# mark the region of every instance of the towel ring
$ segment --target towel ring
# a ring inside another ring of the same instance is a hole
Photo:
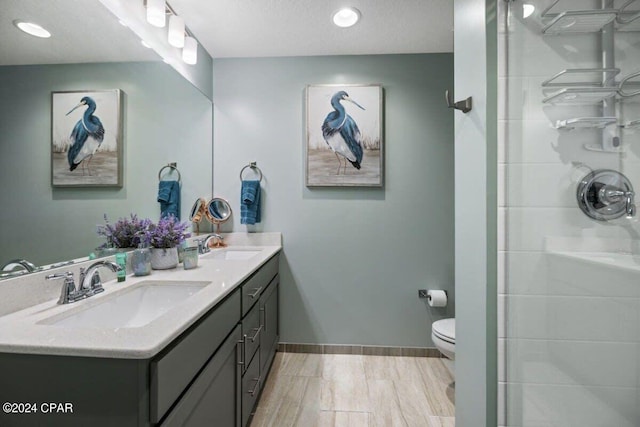
[[[177,163],[173,162],[166,165],[161,168],[158,173],[158,180],[161,182],[162,178],[161,176],[164,169],[168,168],[172,169],[176,171],[178,175],[178,182],[181,183],[181,176],[180,172],[177,167]]]
[[[262,171],[260,169],[257,165],[257,162],[250,162],[250,163],[242,168],[240,172],[240,178],[241,182],[243,180],[242,177],[243,172],[248,168],[250,168],[253,170],[257,170],[258,174],[259,172],[260,177],[259,181],[261,182],[263,177]]]

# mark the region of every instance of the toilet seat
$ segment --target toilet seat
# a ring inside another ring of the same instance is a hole
[[[432,333],[436,336],[442,340],[450,343],[455,345],[455,321],[454,317],[449,319],[444,319],[436,321],[432,325]]]
[[[452,360],[455,360],[455,318],[448,319],[444,319],[437,321],[432,324],[432,332],[431,337],[434,344],[439,351],[445,356]]]

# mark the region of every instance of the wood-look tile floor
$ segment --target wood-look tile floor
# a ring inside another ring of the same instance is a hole
[[[282,353],[278,352],[250,427],[358,427],[362,426],[379,427],[455,427],[454,391],[453,377],[439,358],[431,358],[324,354]]]

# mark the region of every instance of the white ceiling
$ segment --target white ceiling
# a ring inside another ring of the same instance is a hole
[[[152,51],[141,46],[140,41],[133,33],[119,24],[117,19],[101,4],[96,0],[57,0],[53,1],[33,0],[1,0],[2,11],[0,18],[0,65],[55,64],[68,63],[115,62],[160,60],[159,56]],[[35,38],[20,31],[12,24],[16,19],[38,23],[51,32],[53,37],[46,39]]]
[[[453,0],[343,0],[168,0],[176,13],[184,17],[189,28],[204,47],[214,58],[229,57],[254,57],[418,53],[453,52]],[[333,12],[344,6],[357,7],[363,16],[356,26],[346,29],[333,26],[331,19]]]
[[[213,57],[256,57],[451,52],[453,48],[453,9],[451,0],[352,0],[348,3],[339,0],[168,0],[176,12],[184,17],[190,29]],[[129,30],[121,26],[112,14],[97,0],[3,0],[0,20],[0,65],[52,64],[67,63],[146,61],[161,59],[153,51],[142,47],[138,38]],[[334,26],[331,21],[331,14],[343,6],[357,7],[362,13],[361,21],[355,27],[344,29]],[[36,22],[48,29],[53,35],[50,39],[40,39],[24,34],[12,25],[15,19]]]

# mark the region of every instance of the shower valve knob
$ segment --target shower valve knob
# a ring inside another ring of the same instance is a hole
[[[600,221],[606,221],[615,219],[625,216],[628,218],[635,216],[636,208],[634,202],[635,193],[631,184],[627,177],[621,173],[613,170],[603,169],[592,171],[583,178],[578,186],[576,195],[579,207],[586,215],[593,219]]]

